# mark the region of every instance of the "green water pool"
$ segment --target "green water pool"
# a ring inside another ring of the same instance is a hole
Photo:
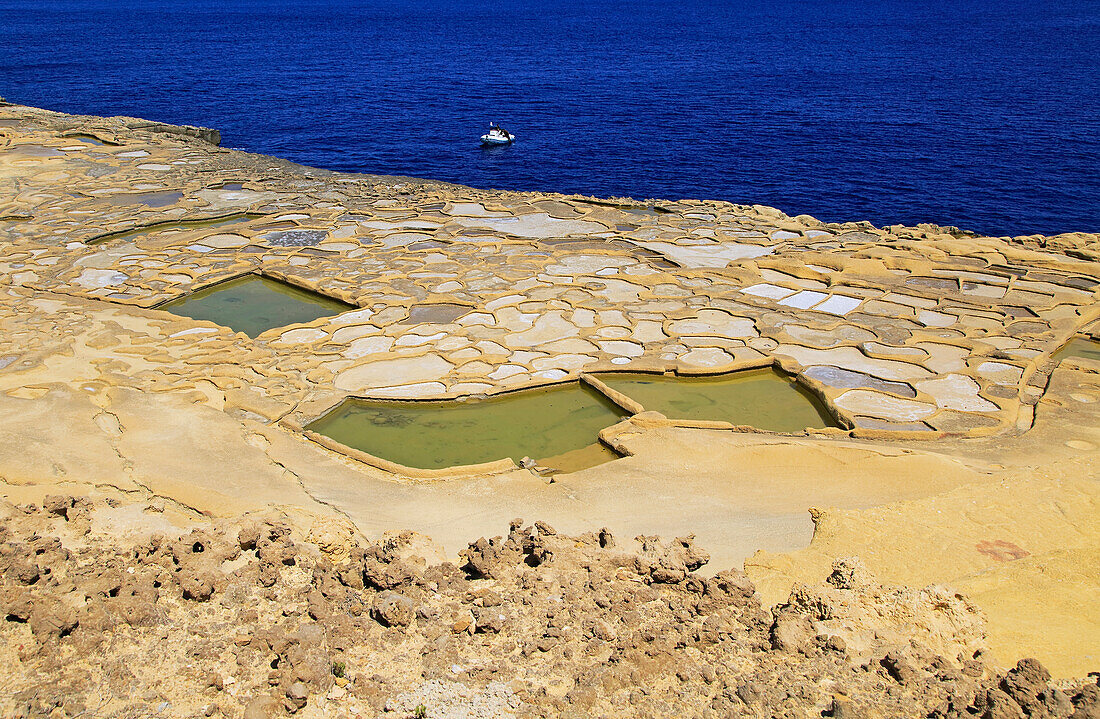
[[[720,376],[684,377],[636,373],[607,373],[596,375],[605,384],[641,404],[646,410],[657,411],[672,419],[724,421],[737,425],[745,425],[776,432],[800,432],[807,428],[835,426],[834,422],[819,401],[808,391],[784,375],[770,369],[743,371]]]
[[[525,455],[556,471],[574,471],[619,457],[598,442],[599,431],[620,421],[627,414],[597,391],[577,383],[520,391],[486,399],[461,401],[384,401],[349,399],[306,427],[345,445],[405,466],[422,469],[438,469],[511,458],[518,463]]]
[[[268,330],[293,324],[308,322],[321,317],[336,315],[355,308],[353,305],[273,279],[256,275],[248,275],[212,285],[184,297],[161,304],[157,308],[175,314],[213,322],[254,337]]]
[[[1100,361],[1100,342],[1082,337],[1075,337],[1053,355],[1053,359],[1059,362],[1064,359],[1072,357]]]

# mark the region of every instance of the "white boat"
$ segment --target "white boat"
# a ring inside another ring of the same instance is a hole
[[[510,133],[506,130],[498,126],[494,123],[491,123],[489,132],[480,137],[482,146],[492,146],[512,144],[515,140],[515,136]]]

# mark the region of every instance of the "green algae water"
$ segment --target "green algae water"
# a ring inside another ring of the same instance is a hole
[[[517,462],[526,456],[558,471],[574,471],[619,457],[597,441],[599,431],[620,421],[626,413],[601,394],[584,385],[574,384],[521,391],[481,400],[453,401],[382,401],[350,399],[306,427],[345,445],[405,466],[422,469],[439,469],[511,458]]]
[[[321,317],[336,315],[355,308],[349,304],[269,278],[256,275],[249,275],[212,285],[187,296],[158,305],[157,309],[200,320],[206,320],[225,326],[254,338],[267,330],[292,324],[308,322]]]
[[[745,425],[776,432],[800,432],[807,428],[835,426],[834,421],[812,394],[793,381],[771,369],[742,371],[720,376],[696,377],[681,377],[636,373],[609,373],[596,376],[608,386],[635,400],[647,410],[657,411],[672,419],[724,421],[737,425]]]
[[[1082,337],[1077,337],[1072,339],[1064,346],[1053,354],[1053,359],[1057,362],[1067,358],[1081,358],[1100,362],[1100,342]]]

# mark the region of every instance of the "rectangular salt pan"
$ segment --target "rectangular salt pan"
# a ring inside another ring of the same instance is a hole
[[[863,302],[862,298],[853,297],[842,295],[833,295],[828,299],[812,308],[816,311],[842,316],[846,315],[855,309]]]
[[[792,295],[796,291],[782,287],[766,283],[760,283],[741,290],[741,293],[778,300]]]
[[[801,309],[808,309],[827,297],[825,293],[810,291],[804,291],[798,293],[779,302],[780,305]]]

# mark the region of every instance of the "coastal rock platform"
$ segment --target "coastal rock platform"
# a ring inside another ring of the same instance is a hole
[[[0,491],[10,513],[58,494],[113,508],[100,514],[122,535],[183,534],[250,516],[276,516],[304,543],[348,547],[406,529],[431,537],[452,561],[472,536],[499,534],[515,516],[536,517],[574,537],[600,526],[619,537],[695,535],[718,570],[743,564],[764,607],[789,600],[797,586],[825,581],[837,559],[855,555],[878,580],[899,586],[946,585],[966,595],[985,624],[986,662],[1003,670],[1034,656],[1060,681],[1099,669],[1100,623],[1100,362],[1054,354],[1074,338],[1100,337],[1100,234],[992,238],[936,225],[877,228],[865,223],[828,223],[763,207],[702,200],[646,201],[484,190],[408,178],[335,173],[219,147],[217,133],[138,120],[73,116],[18,105],[0,108]],[[624,370],[700,375],[771,365],[783,370],[819,399],[837,426],[784,435],[731,426],[701,427],[645,411],[622,422],[607,438],[624,458],[548,479],[508,461],[490,471],[428,476],[370,461],[310,435],[303,427],[349,397],[427,400],[483,396]],[[321,293],[351,306],[344,312],[249,335],[156,308],[212,285],[252,273]],[[25,631],[8,621],[0,632]]]

